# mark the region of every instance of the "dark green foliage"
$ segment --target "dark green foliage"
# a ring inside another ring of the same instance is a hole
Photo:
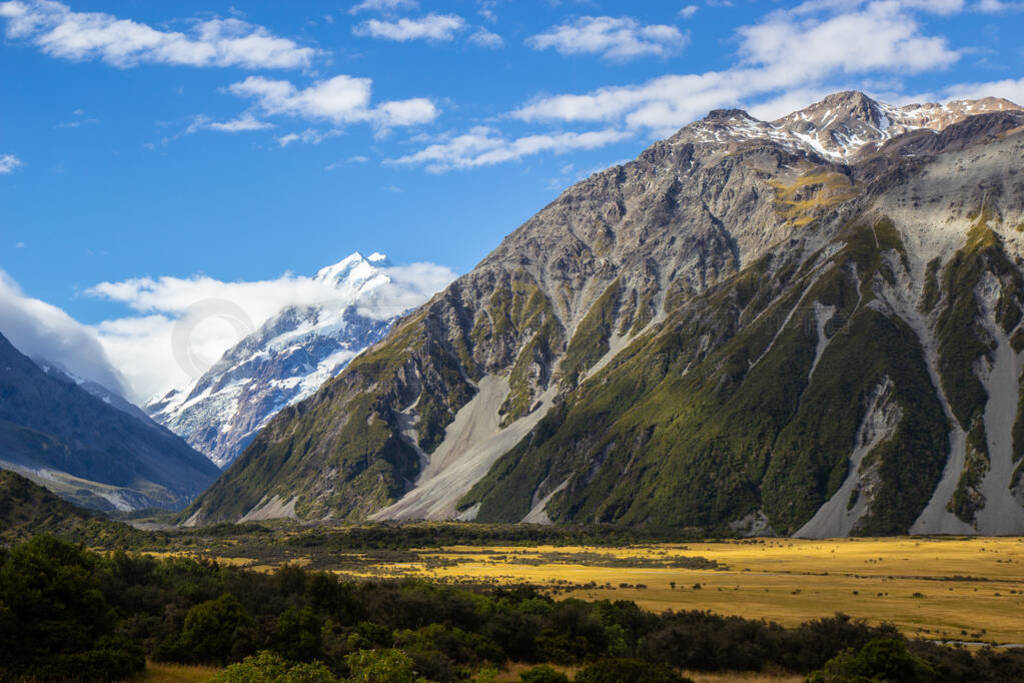
[[[346,662],[352,674],[349,680],[361,683],[414,683],[417,679],[413,660],[400,650],[390,649],[362,650],[346,657]]]
[[[875,639],[864,645],[859,651],[847,650],[826,663],[824,668],[811,674],[808,678],[809,683],[915,683],[935,680],[935,672],[921,659],[913,655],[908,649],[905,641],[896,639]]]
[[[941,259],[937,257],[928,262],[926,269],[924,288],[920,308],[921,312],[928,313],[933,311],[941,296],[941,291],[939,279],[939,269],[941,266]]]
[[[677,680],[666,669],[814,672],[846,649],[859,650],[874,639],[901,639],[892,626],[874,627],[841,615],[788,629],[772,623],[694,612],[652,614],[627,601],[557,601],[529,586],[461,588],[412,580],[352,582],[293,566],[268,574],[187,559],[157,559],[120,553],[100,557],[44,536],[0,554],[0,675],[6,679],[33,673],[43,677],[127,678],[143,667],[143,653],[157,660],[239,663],[227,669],[219,680],[311,681],[350,677],[364,681],[463,680],[478,672],[503,666],[507,661],[584,665],[598,681],[615,674],[623,679]],[[948,681],[1012,680],[1024,667],[1024,653],[981,651],[977,656],[923,641],[905,645]]]
[[[633,659],[604,659],[589,665],[582,669],[574,678],[575,683],[692,683],[692,679],[685,678],[667,666]]]
[[[521,673],[520,680],[523,683],[569,683],[570,679],[565,674],[558,671],[547,665],[539,665]]]
[[[0,678],[14,679],[25,675],[42,679],[93,678],[124,678],[141,671],[145,664],[141,649],[115,634],[116,616],[101,589],[98,557],[45,534],[0,554]]]
[[[560,366],[560,371],[564,383],[571,387],[577,384],[579,376],[599,360],[609,349],[609,342],[620,307],[621,289],[621,282],[616,280],[604,292],[577,327]]]
[[[8,543],[27,539],[42,533],[51,534],[59,538],[105,547],[118,547],[124,545],[136,547],[146,544],[161,545],[161,535],[138,530],[126,524],[112,521],[94,513],[78,508],[59,498],[48,490],[12,471],[0,470],[0,543]]]
[[[230,659],[238,646],[249,638],[246,632],[254,623],[236,597],[229,592],[215,599],[203,602],[190,609],[186,615],[183,628],[176,647],[176,660],[191,661],[203,663],[224,663]]]
[[[613,362],[552,410],[525,439],[502,458],[460,502],[461,509],[480,503],[477,519],[492,522],[519,522],[528,511],[531,500],[567,483],[545,508],[554,521],[715,528],[759,510],[765,511],[777,533],[795,532],[839,488],[847,474],[849,458],[871,394],[886,383],[892,383],[890,401],[903,415],[892,437],[880,444],[866,460],[880,479],[869,513],[857,533],[905,533],[927,503],[948,454],[948,425],[930,379],[919,340],[909,326],[870,307],[876,274],[896,256],[895,267],[905,267],[906,251],[891,223],[883,220],[873,225],[853,225],[842,234],[846,246],[818,271],[767,257],[703,295],[681,301],[657,333],[638,339]],[[819,340],[813,302],[835,309],[824,330],[830,342],[810,375]]]
[[[974,420],[984,409],[988,394],[973,370],[979,358],[989,355],[994,348],[980,321],[983,313],[975,292],[987,271],[1003,283],[1002,295],[997,305],[997,319],[1008,333],[1020,318],[1019,292],[1024,286],[1019,273],[1004,250],[1001,239],[988,225],[990,217],[984,211],[968,235],[967,243],[948,263],[943,274],[943,286],[948,300],[936,323],[940,354],[939,365],[943,386],[954,413],[965,431],[969,430]]]
[[[965,522],[972,523],[976,513],[984,506],[985,500],[980,491],[981,483],[989,468],[988,450],[985,426],[979,415],[967,435],[965,459],[964,467],[953,495],[947,508]]]
[[[319,662],[299,663],[290,662],[269,651],[263,651],[255,655],[247,657],[242,661],[231,665],[211,678],[209,683],[334,683],[339,680],[325,665]]]

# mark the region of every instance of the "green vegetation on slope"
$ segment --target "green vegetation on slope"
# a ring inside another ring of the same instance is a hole
[[[566,482],[566,486],[546,507],[555,521],[589,521],[661,526],[686,525],[714,527],[763,509],[779,534],[797,530],[842,484],[869,394],[885,380],[891,380],[902,417],[890,438],[879,444],[865,461],[879,477],[870,514],[863,519],[857,533],[904,533],[926,504],[948,454],[948,426],[933,391],[917,338],[906,325],[871,308],[873,277],[888,266],[883,254],[892,252],[903,266],[906,252],[890,221],[849,228],[844,249],[817,270],[763,260],[707,294],[682,303],[657,333],[635,342],[613,365],[587,380],[577,394],[556,408],[459,503],[464,508],[480,502],[478,520],[516,522],[528,512],[530,501]],[[814,302],[834,310],[825,330],[830,339],[811,376],[819,340]],[[588,427],[595,423],[609,426],[597,433]]]

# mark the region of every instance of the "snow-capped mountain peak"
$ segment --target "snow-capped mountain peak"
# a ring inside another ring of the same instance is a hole
[[[352,358],[386,334],[394,319],[392,313],[422,302],[423,296],[389,275],[390,264],[384,254],[375,252],[366,257],[357,252],[317,272],[312,280],[328,287],[323,302],[287,307],[263,323],[260,328],[226,351],[214,366],[188,386],[179,388],[146,405],[147,412],[157,421],[174,431],[221,467],[229,465],[255,435],[278,411],[307,397],[343,369]]]
[[[382,270],[389,265],[385,255],[375,252],[368,258],[364,258],[359,252],[355,252],[339,262],[321,269],[316,273],[314,280],[328,284],[339,291],[341,295],[357,296],[377,286],[390,282],[390,277]]]
[[[740,109],[715,110],[703,119],[683,129],[677,138],[681,141],[728,144],[756,141],[768,141],[783,145],[795,151],[811,152],[826,160],[843,163],[876,151],[887,141],[910,131],[924,129],[938,132],[975,114],[1022,109],[1008,100],[992,97],[976,100],[956,100],[944,103],[913,104],[898,106],[879,102],[858,91],[846,91],[829,95],[819,102],[770,122],[758,120]]]

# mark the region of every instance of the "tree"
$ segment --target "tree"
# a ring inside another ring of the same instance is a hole
[[[690,679],[685,678],[667,666],[633,659],[605,659],[589,665],[579,672],[574,679],[577,683],[691,683]]]
[[[345,660],[351,672],[350,680],[362,683],[415,683],[419,681],[415,672],[413,660],[402,651],[394,649],[377,649],[375,650],[361,650],[347,656]]]
[[[569,683],[569,678],[563,673],[558,671],[547,665],[541,665],[520,673],[520,681],[524,683]]]
[[[214,662],[225,663],[231,655],[235,644],[240,638],[244,629],[252,626],[252,620],[234,595],[226,593],[215,599],[198,604],[187,612],[178,646],[179,652],[185,657],[197,662]]]
[[[927,663],[910,653],[903,639],[888,638],[871,640],[858,651],[851,649],[846,650],[827,662],[824,668],[811,674],[807,680],[812,683],[913,683],[934,680],[934,673]]]
[[[40,535],[0,556],[0,678],[19,678],[23,676],[44,679],[83,678],[126,678],[142,670],[145,664],[143,653],[137,646],[113,635],[115,622],[113,613],[101,591],[96,574],[99,560],[95,555],[48,535]]]
[[[338,680],[326,666],[319,662],[296,664],[289,662],[272,652],[262,651],[256,655],[247,657],[242,662],[231,665],[211,678],[210,683],[334,683]]]

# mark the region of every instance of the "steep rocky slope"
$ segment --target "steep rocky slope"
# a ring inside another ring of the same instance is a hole
[[[67,376],[47,374],[0,335],[0,468],[14,470],[79,505],[104,510],[128,510],[155,506],[173,509],[182,508],[211,483],[219,472],[215,466],[176,436],[143,416],[132,415],[85,391]]]
[[[284,411],[263,430],[237,462],[187,513],[189,523],[267,516],[358,518],[458,518],[486,521],[595,521],[658,526],[697,525],[746,533],[825,535],[921,532],[1024,532],[1024,485],[1018,465],[1024,446],[1019,394],[1024,224],[1024,114],[1012,103],[996,99],[897,108],[877,103],[859,93],[840,93],[776,122],[759,122],[739,110],[717,111],[645,151],[636,161],[604,171],[574,186],[503,241],[480,265],[410,316],[313,397]]]
[[[356,253],[318,272],[314,280],[328,288],[332,297],[318,304],[287,307],[226,352],[218,362],[188,387],[174,390],[147,405],[146,409],[153,418],[176,433],[222,468],[230,464],[267,422],[282,408],[308,397],[326,381],[338,374],[353,357],[385,335],[393,321],[389,314],[373,316],[360,312],[367,304],[366,299],[392,283],[386,269],[388,264],[384,255],[374,254],[366,258]]]

